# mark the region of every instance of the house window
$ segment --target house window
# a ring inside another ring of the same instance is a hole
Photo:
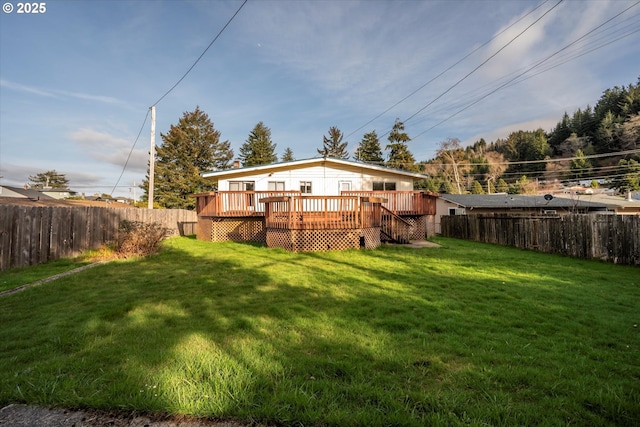
[[[374,180],[373,185],[373,191],[395,191],[396,189],[396,182],[375,182]]]
[[[302,194],[311,194],[312,192],[312,185],[311,181],[301,181],[300,184],[300,190]]]
[[[255,182],[253,181],[230,181],[229,184],[229,190],[232,191],[254,191],[255,189]]]
[[[269,181],[268,184],[268,190],[271,191],[284,191],[285,187],[285,182],[283,181]]]
[[[344,191],[350,191],[352,187],[351,186],[351,181],[339,181],[339,189],[341,192]]]

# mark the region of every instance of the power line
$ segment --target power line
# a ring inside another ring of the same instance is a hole
[[[603,37],[609,37],[614,34],[605,35],[599,39],[595,40],[590,44],[598,43],[602,44],[580,53],[575,53],[559,58],[559,62],[550,65],[546,68],[522,78],[521,76],[543,64],[539,63],[530,68],[521,68],[514,72],[508,74],[496,80],[499,81],[507,78],[524,70],[525,72],[508,81],[503,87],[492,89],[485,93],[479,98],[474,98],[476,102],[481,100],[482,98],[490,95],[492,91],[513,86],[545,72],[558,67],[570,61],[586,55],[608,45],[630,36],[640,31],[640,29],[631,29],[630,31],[619,36],[614,39],[602,41]],[[450,106],[444,106],[432,111],[433,114],[451,109],[459,108],[467,103],[465,102],[459,102]],[[474,92],[480,92],[478,89],[467,91],[467,97],[472,98]],[[618,33],[623,30],[627,30],[635,23],[624,26],[621,30],[617,30]],[[432,129],[431,127],[415,136],[414,139],[422,135]],[[482,87],[491,87],[490,83]],[[427,120],[426,117],[416,123]],[[612,26],[607,31],[613,28]]]
[[[488,40],[464,56],[456,62],[416,89],[403,98],[369,121],[345,136],[346,139],[385,114],[420,91],[434,81],[449,71],[479,50],[484,47],[492,41],[514,26],[548,2],[550,0],[545,0],[526,14]]]
[[[496,56],[518,38],[541,20],[565,0],[559,0],[558,2],[537,19],[490,56],[484,61],[463,77],[423,107],[403,121],[405,123],[423,111],[453,89],[483,66]],[[391,131],[388,131],[380,136],[384,136]]]
[[[559,50],[539,61],[535,64],[513,78],[463,108],[424,131],[416,135],[415,139],[447,121],[481,101],[489,96],[506,87],[516,80],[544,63],[561,52],[567,49],[597,30],[632,8],[640,4],[640,0],[629,7],[620,12],[575,40]]]
[[[240,6],[200,55],[176,83],[167,91],[153,104],[154,106],[158,104],[176,88],[186,77],[193,69],[216,41],[222,34],[238,14],[247,2],[249,0],[244,0]],[[119,177],[113,188],[112,193],[118,185],[125,171],[132,153],[141,134],[148,117],[150,109],[148,109],[140,130],[132,146],[126,161]]]
[[[222,34],[234,19],[247,2],[249,0],[244,0],[244,1],[232,16],[218,33],[201,54],[189,68],[181,78],[165,93],[154,103],[152,105],[156,105],[160,102],[180,84],[193,69],[206,53],[209,49],[217,40]]]
[[[128,155],[122,170],[118,179],[112,189],[111,193],[112,195],[118,185],[125,171],[131,156],[136,144],[139,139],[142,132],[146,123],[147,119],[149,115],[149,110],[147,110],[147,112],[143,121],[143,123],[140,129],[131,149]]]

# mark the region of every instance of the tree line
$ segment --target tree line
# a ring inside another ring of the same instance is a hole
[[[464,148],[457,138],[449,138],[439,143],[434,159],[417,162],[407,145],[411,140],[402,121],[397,118],[388,136],[384,151],[375,130],[365,133],[354,151],[353,160],[414,172],[425,173],[428,177],[418,182],[416,187],[442,193],[490,193],[499,192],[522,193],[534,192],[541,185],[556,185],[560,182],[590,180],[593,186],[605,178],[610,185],[621,190],[640,190],[640,155],[637,151],[640,147],[640,77],[637,84],[606,89],[594,107],[588,106],[571,114],[565,113],[552,130],[514,131],[506,138],[487,143],[483,138]],[[160,205],[168,208],[181,207],[193,208],[194,200],[188,195],[211,189],[210,183],[200,177],[200,172],[229,168],[234,155],[229,142],[220,140],[220,135],[204,112],[198,108],[193,112],[185,113],[178,123],[162,136],[163,144],[158,149],[157,154],[155,194]],[[271,138],[271,130],[261,121],[253,129],[239,151],[239,158],[245,167],[277,162],[276,145]],[[323,145],[316,151],[322,156],[348,160],[350,154],[343,133],[333,125],[323,137]],[[293,151],[287,147],[280,161],[294,161]],[[148,176],[142,186],[147,195]]]
[[[229,169],[233,165],[234,153],[228,140],[221,140],[221,133],[216,129],[206,113],[197,107],[193,112],[185,112],[176,125],[172,125],[166,134],[161,133],[162,144],[156,148],[156,159],[154,169],[154,203],[160,208],[178,208],[195,209],[195,200],[189,195],[212,190],[211,182],[202,177],[201,173],[209,171]],[[366,134],[355,152],[354,160],[371,163],[380,164],[399,169],[417,172],[423,167],[416,162],[407,145],[410,139],[404,129],[404,124],[397,119],[388,137],[386,148],[389,152],[388,160],[384,159],[380,142],[375,131]],[[263,122],[259,122],[251,131],[246,141],[240,146],[238,158],[245,167],[295,160],[292,149],[287,147],[279,160],[276,151],[276,146],[271,137],[271,131]],[[343,133],[333,125],[323,139],[323,146],[317,150],[320,155],[333,158],[346,159],[350,157]],[[143,190],[142,202],[148,200],[149,177],[148,173],[140,186]]]
[[[603,180],[621,191],[640,189],[640,77],[637,83],[605,90],[593,108],[589,105],[570,114],[566,112],[552,130],[514,131],[506,138],[487,143],[483,138],[464,148],[457,138],[449,138],[440,142],[434,159],[417,162],[407,145],[411,140],[402,121],[396,119],[388,135],[384,150],[375,129],[365,133],[353,152],[352,160],[428,175],[416,187],[440,193],[490,193],[499,192],[522,193],[533,192],[542,185],[591,180],[594,186]],[[202,172],[232,168],[234,153],[228,140],[223,140],[206,113],[197,106],[194,111],[185,113],[165,134],[161,134],[162,144],[157,147],[154,190],[157,206],[167,208],[195,208],[195,200],[189,195],[212,190],[211,183],[200,176]],[[238,157],[246,167],[295,160],[293,152],[288,146],[279,158],[269,128],[262,122],[258,122],[239,149]],[[351,155],[341,130],[332,125],[323,139],[317,154],[327,157],[349,159]],[[68,179],[54,170],[29,177],[34,187],[68,188]],[[148,199],[149,172],[141,185],[143,202]]]
[[[541,185],[553,186],[563,182],[591,181],[589,185],[596,186],[602,181],[607,181],[610,186],[621,191],[640,190],[640,79],[637,83],[605,90],[593,109],[589,104],[583,109],[578,109],[571,116],[567,112],[549,133],[542,130],[512,132],[507,138],[488,143],[483,139],[463,148],[456,139],[452,138],[441,143],[434,159],[425,162],[425,171],[430,177],[421,184],[432,191],[452,193],[465,193],[501,192],[522,193],[533,192]]]

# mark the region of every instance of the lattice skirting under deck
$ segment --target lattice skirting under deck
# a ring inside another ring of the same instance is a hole
[[[252,241],[266,243],[266,233],[263,218],[215,218],[199,217],[198,222],[197,239],[217,242],[224,241]]]
[[[381,237],[380,228],[374,228],[363,228],[361,234],[361,238],[364,242],[364,249],[373,249],[378,248],[381,244]]]
[[[290,251],[309,252],[336,250],[359,249],[362,245],[366,248],[372,249],[380,245],[380,230],[376,228],[362,230],[358,229],[334,230],[295,230],[267,229],[266,234],[266,242],[268,247],[279,247]]]
[[[402,218],[411,224],[409,233],[410,233],[409,240],[424,240],[428,236],[427,231],[427,216],[415,216],[413,217],[404,217]]]

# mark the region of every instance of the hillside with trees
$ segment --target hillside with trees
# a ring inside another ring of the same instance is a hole
[[[483,138],[468,147],[462,147],[455,138],[441,142],[435,158],[424,163],[424,171],[430,177],[420,184],[429,190],[448,193],[465,193],[494,192],[504,190],[514,193],[523,193],[575,183],[580,181],[605,182],[621,191],[640,190],[640,90],[640,78],[637,84],[607,89],[593,107],[588,105],[575,111],[572,115],[566,112],[551,131],[537,130],[512,132],[507,138],[488,143]]]

